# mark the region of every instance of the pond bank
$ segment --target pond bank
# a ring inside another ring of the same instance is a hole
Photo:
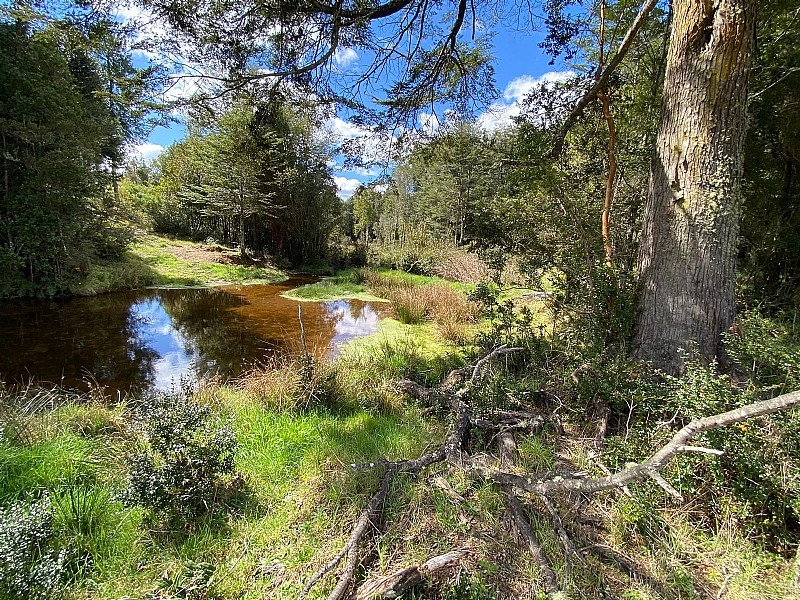
[[[198,243],[149,233],[140,235],[135,243],[126,251],[121,260],[101,261],[93,265],[87,277],[74,285],[69,291],[75,296],[89,296],[111,292],[151,287],[166,288],[190,288],[235,285],[270,284],[287,279],[288,274],[266,260],[254,260],[244,265],[237,250],[214,244]]]

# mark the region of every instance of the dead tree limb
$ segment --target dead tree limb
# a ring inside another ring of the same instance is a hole
[[[436,389],[427,388],[418,383],[406,379],[398,381],[396,386],[399,391],[404,392],[427,405],[431,405],[436,397],[442,397],[447,396],[457,401],[468,392],[470,385],[474,385],[484,368],[496,357],[522,350],[522,348],[512,347],[502,345],[495,348],[484,356],[465,366],[452,370],[444,379],[441,385]],[[464,379],[470,375],[469,384],[463,385]],[[460,388],[453,390],[457,384],[462,384]],[[452,410],[456,412],[455,407],[451,405]]]
[[[598,92],[606,87],[610,76],[628,52],[640,29],[646,20],[649,14],[657,4],[657,0],[646,0],[624,37],[616,53],[597,78],[595,82],[576,104],[561,127],[549,155],[553,159],[561,154],[566,136],[584,110],[597,96]]]
[[[397,471],[393,466],[388,466],[378,491],[371,499],[367,507],[363,510],[352,531],[348,541],[339,553],[310,579],[304,587],[298,599],[303,600],[316,583],[329,572],[334,569],[347,554],[347,561],[345,569],[333,591],[328,596],[328,600],[340,600],[348,590],[352,582],[353,576],[358,564],[358,544],[378,514],[385,500]]]
[[[565,551],[565,570],[564,579],[566,583],[569,580],[573,562],[572,557],[576,556],[581,560],[581,556],[577,551],[569,535],[564,526],[560,516],[554,505],[547,496],[540,496],[541,500],[551,515],[554,524]]]
[[[525,541],[540,572],[548,600],[554,598],[559,591],[557,577],[532,527],[519,500],[511,487],[504,487],[503,490],[507,498],[509,512],[512,519],[513,527],[519,537]],[[517,446],[512,432],[503,432],[498,435],[497,443],[498,447],[498,456],[501,467],[505,465],[512,467],[516,464],[517,454]]]
[[[436,556],[419,565],[405,568],[388,575],[369,579],[362,584],[353,596],[353,600],[367,600],[389,598],[396,598],[411,588],[440,571],[459,565],[470,553],[468,549],[459,548],[442,555]]]
[[[510,511],[517,531],[527,544],[531,553],[534,562],[537,566],[541,575],[544,589],[548,600],[555,598],[559,592],[559,588],[557,578],[548,558],[544,552],[538,539],[530,524],[519,500],[511,488],[504,488],[507,498]]]
[[[682,452],[691,451],[693,447],[688,445],[689,440],[696,434],[741,422],[753,418],[764,416],[793,407],[800,403],[800,390],[771,399],[751,404],[723,413],[694,420],[677,432],[669,442],[644,462],[627,468],[609,476],[594,478],[587,478],[558,476],[538,477],[534,475],[517,475],[487,468],[479,464],[470,464],[465,468],[474,476],[492,480],[503,486],[512,486],[536,495],[545,495],[562,492],[593,493],[606,490],[621,488],[635,481],[648,477],[655,478],[671,459]]]
[[[352,529],[349,539],[340,552],[320,570],[316,572],[306,584],[298,598],[303,600],[316,583],[331,571],[347,556],[347,561],[344,572],[340,575],[338,583],[328,597],[328,600],[339,600],[346,594],[352,583],[354,574],[358,564],[358,546],[371,523],[375,521],[380,512],[393,480],[398,473],[415,475],[432,464],[446,460],[454,464],[461,464],[463,441],[469,428],[471,415],[468,405],[461,403],[455,424],[451,433],[442,445],[436,450],[415,459],[390,462],[383,460],[372,463],[350,465],[357,469],[384,466],[386,470],[380,488],[372,498]]]

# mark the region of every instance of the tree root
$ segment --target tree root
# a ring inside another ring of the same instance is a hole
[[[416,475],[433,464],[445,461],[474,478],[495,482],[505,493],[516,530],[526,543],[539,570],[547,597],[554,598],[559,592],[558,579],[527,518],[518,493],[525,493],[541,498],[552,517],[553,526],[562,542],[567,556],[568,572],[574,556],[582,557],[576,550],[550,498],[555,494],[590,494],[606,490],[625,489],[628,484],[646,478],[654,479],[668,494],[680,499],[680,495],[659,473],[671,459],[684,452],[720,453],[716,450],[688,445],[691,438],[700,433],[780,411],[800,404],[800,391],[784,394],[773,399],[755,403],[724,413],[694,420],[677,432],[670,441],[644,462],[601,477],[588,478],[585,473],[563,473],[517,474],[494,468],[509,469],[515,465],[516,449],[512,430],[539,428],[545,419],[540,415],[507,411],[475,419],[467,395],[492,359],[518,349],[501,346],[471,365],[452,371],[438,389],[432,390],[410,381],[399,382],[398,388],[427,403],[446,398],[456,419],[449,436],[439,448],[415,459],[395,461],[380,460],[376,462],[350,466],[355,469],[384,467],[385,471],[379,488],[357,520],[345,545],[334,558],[308,580],[299,597],[303,600],[312,588],[347,556],[345,567],[328,599],[341,600],[352,586],[359,558],[358,546],[371,524],[377,520],[395,477],[400,474]],[[386,576],[368,579],[354,595],[357,599],[394,597],[417,584],[431,574],[463,560],[467,550],[457,549],[416,566],[406,568]],[[471,427],[498,430],[499,458],[471,456],[464,446]],[[591,546],[585,548],[607,561],[612,561],[633,576],[656,588],[658,583],[636,571],[629,561],[605,547]],[[454,383],[467,378],[457,390]]]

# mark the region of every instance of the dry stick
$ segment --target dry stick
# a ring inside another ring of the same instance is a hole
[[[558,594],[559,590],[557,579],[552,567],[537,538],[535,533],[529,523],[522,507],[518,499],[510,488],[504,487],[511,513],[520,536],[523,537],[528,544],[533,559],[539,570],[543,580],[543,583],[548,600],[552,599]]]
[[[386,466],[386,471],[379,490],[372,498],[354,526],[348,541],[339,553],[321,569],[315,573],[304,587],[298,599],[303,600],[316,583],[337,566],[346,554],[348,558],[346,567],[334,589],[328,597],[329,600],[339,600],[349,590],[358,562],[358,545],[368,526],[379,513],[395,475],[399,473],[417,474],[430,465],[447,460],[454,464],[461,464],[461,447],[470,423],[471,412],[467,404],[460,403],[457,419],[452,431],[444,443],[436,450],[415,459],[392,462],[383,460],[372,463],[350,465],[358,469],[377,466]]]
[[[301,341],[303,349],[304,354],[304,358],[307,365],[310,361],[306,340],[306,335],[302,313],[302,304],[298,304],[298,316],[300,324],[301,332]]]
[[[416,459],[391,462],[383,460],[364,464],[353,464],[353,468],[359,469],[381,465],[387,467],[381,486],[357,521],[346,544],[336,557],[314,574],[304,587],[298,599],[303,600],[318,581],[337,566],[346,554],[348,558],[347,565],[336,586],[329,596],[329,600],[338,600],[349,590],[358,561],[358,544],[366,531],[368,525],[379,512],[394,477],[399,472],[416,474],[432,464],[446,460],[455,465],[463,466],[463,457],[462,446],[472,418],[471,408],[462,399],[479,375],[481,370],[494,357],[518,350],[504,345],[494,349],[487,355],[477,360],[473,365],[452,371],[444,381],[453,381],[471,371],[471,377],[467,385],[452,394],[453,403],[452,407],[457,415],[456,422],[450,435],[439,448]],[[409,393],[421,393],[424,388],[413,382],[401,382]]]
[[[570,577],[573,563],[572,559],[573,555],[581,559],[581,555],[577,551],[563,524],[559,514],[547,496],[540,496],[540,498],[550,513],[554,523],[557,532],[565,550],[565,572],[564,577],[565,587]]]
[[[510,512],[513,518],[518,534],[526,540],[533,556],[534,561],[539,568],[548,599],[552,597],[559,591],[557,578],[547,557],[543,550],[535,533],[531,527],[520,502],[510,487],[504,487],[503,490],[507,497]],[[516,463],[517,455],[517,447],[513,434],[509,432],[501,432],[498,436],[497,442],[498,446],[498,455],[501,466],[506,465],[512,466]]]
[[[533,475],[521,476],[492,469],[476,464],[471,464],[465,467],[468,473],[480,477],[493,480],[503,486],[513,486],[535,495],[546,495],[551,493],[566,492],[594,493],[601,491],[620,488],[634,481],[647,477],[655,478],[668,462],[677,455],[686,451],[696,451],[696,447],[687,445],[688,441],[698,433],[741,422],[753,418],[767,415],[790,408],[800,403],[800,391],[795,391],[767,400],[747,405],[731,411],[694,420],[677,432],[670,441],[646,461],[605,477],[591,478],[537,477]]]
[[[385,576],[369,579],[362,584],[353,596],[353,600],[370,600],[378,598],[397,598],[406,591],[420,583],[425,579],[438,572],[451,567],[459,563],[470,554],[469,549],[459,548],[442,555],[436,556],[429,559],[424,564],[405,568]]]
[[[348,541],[339,553],[307,582],[298,598],[303,600],[311,589],[320,579],[334,568],[347,554],[348,558],[344,572],[340,578],[338,583],[328,597],[329,600],[338,600],[343,597],[349,588],[358,563],[358,544],[379,511],[387,495],[396,473],[396,468],[388,466],[379,489],[362,512],[352,531]]]

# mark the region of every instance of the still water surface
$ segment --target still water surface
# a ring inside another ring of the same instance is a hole
[[[32,378],[41,383],[54,383],[85,389],[91,378],[112,390],[168,389],[182,377],[194,380],[211,376],[234,377],[277,354],[297,354],[301,351],[298,302],[283,298],[279,294],[312,280],[294,276],[279,284],[264,286],[231,286],[203,289],[154,289],[53,302],[13,302],[0,306],[0,376],[8,383],[24,383]],[[378,321],[389,313],[388,305],[351,301],[302,302],[302,311],[309,351],[319,356],[332,355],[341,344],[354,338],[377,331]]]

